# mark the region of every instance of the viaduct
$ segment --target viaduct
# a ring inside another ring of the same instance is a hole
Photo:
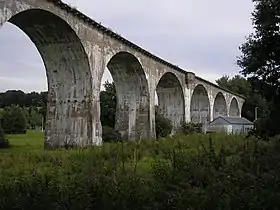
[[[240,116],[245,98],[222,88],[176,66],[152,54],[96,22],[82,13],[59,0],[0,0],[0,28],[6,21],[14,24],[27,34],[36,46],[44,62],[48,83],[48,96],[47,117],[45,139],[45,147],[49,149],[63,147],[67,145],[78,146],[102,145],[102,128],[100,120],[100,103],[99,98],[102,75],[107,66],[114,80],[117,96],[116,128],[120,131],[123,138],[130,140],[155,138],[155,91],[158,95],[158,104],[162,113],[172,121],[174,129],[179,128],[182,122],[208,122],[219,115]]]

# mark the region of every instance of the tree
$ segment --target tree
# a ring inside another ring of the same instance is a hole
[[[278,107],[280,106],[280,33],[280,0],[252,0],[255,4],[255,8],[252,14],[253,25],[255,30],[255,32],[249,35],[245,43],[240,48],[242,55],[238,58],[237,63],[242,69],[241,73],[248,78],[253,90],[263,96],[268,101],[269,105],[268,121],[270,125],[266,127],[270,130],[269,135],[275,135],[280,133],[278,126],[280,123],[280,111]]]
[[[26,133],[27,124],[27,120],[25,116],[25,115],[20,107],[16,105],[13,105],[9,107],[5,107],[2,117],[2,126],[4,130],[5,133],[9,134],[22,133]]]
[[[107,80],[104,85],[105,90],[101,91],[100,96],[101,115],[101,120],[102,126],[108,126],[112,128],[116,127],[115,126],[115,122],[116,106],[116,92],[114,82],[110,83]]]
[[[253,24],[256,32],[252,34],[247,38],[247,42],[240,47],[242,54],[237,61],[238,65],[242,68],[242,72],[245,76],[249,76],[252,83],[256,89],[261,90],[264,96],[269,99],[274,99],[276,95],[279,96],[280,90],[280,84],[279,80],[280,74],[280,33],[279,29],[280,19],[280,9],[279,11],[280,2],[277,0],[268,0],[264,1],[258,0],[254,0],[255,5],[255,9],[253,13]]]
[[[29,123],[32,129],[35,129],[37,125],[38,126],[41,126],[42,122],[42,116],[39,112],[38,108],[35,107],[31,107],[30,110],[29,119]]]
[[[251,91],[251,86],[247,79],[239,75],[235,75],[234,77],[230,78],[229,76],[225,75],[223,76],[217,80],[216,81],[218,85],[231,91],[235,93],[237,93],[246,96],[250,95]]]

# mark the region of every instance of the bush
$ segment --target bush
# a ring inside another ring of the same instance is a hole
[[[185,136],[181,138],[170,138],[166,140],[117,143],[105,144],[101,147],[83,150],[61,151],[59,153],[18,151],[1,153],[0,169],[0,203],[1,209],[26,209],[30,210],[37,209],[121,209],[125,210],[132,209],[138,210],[143,209],[250,209],[258,210],[279,208],[280,187],[277,183],[280,178],[280,141],[268,142],[263,142],[253,138],[216,134],[214,135],[199,135]],[[191,150],[196,152],[191,155]]]
[[[2,128],[3,128],[5,133],[10,134],[22,134],[26,133],[27,124],[27,120],[24,113],[20,107],[15,105],[11,105],[13,106],[7,107],[5,108],[2,117]]]
[[[202,123],[196,123],[192,122],[186,123],[184,122],[182,126],[182,127],[184,134],[189,134],[202,133]]]
[[[166,137],[171,134],[172,130],[172,122],[168,119],[164,117],[164,116],[160,114],[158,110],[156,110],[155,113],[156,132],[156,137],[158,138],[162,137],[162,138]]]
[[[267,140],[270,138],[268,137],[272,135],[269,134],[269,129],[267,128],[270,123],[269,123],[267,118],[260,118],[254,122],[254,127],[248,131],[247,136],[248,137],[249,137],[253,136],[265,140],[263,139]],[[273,135],[272,136],[273,138]]]
[[[108,126],[103,126],[102,129],[102,136],[103,142],[108,142],[121,140],[121,134],[119,132],[112,128]]]
[[[9,147],[9,143],[5,136],[4,132],[1,126],[1,123],[0,126],[0,148],[5,148]]]

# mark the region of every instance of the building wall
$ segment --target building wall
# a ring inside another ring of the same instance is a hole
[[[221,125],[215,124],[217,125],[208,125],[207,130],[207,132],[214,132],[221,133],[219,132],[231,133],[232,131],[232,125],[226,124],[228,125]]]
[[[246,134],[248,133],[248,129],[252,129],[253,127],[253,125],[232,125],[232,133],[237,134]]]

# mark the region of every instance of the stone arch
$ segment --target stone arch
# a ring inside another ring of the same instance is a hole
[[[79,38],[76,33],[66,21],[54,14],[48,11],[40,9],[29,9],[12,14],[8,13],[3,13],[8,17],[2,17],[2,21],[0,27],[7,21],[21,29],[30,39],[35,45],[41,56],[45,66],[48,84],[48,98],[46,124],[45,139],[45,148],[56,148],[68,146],[83,146],[97,144],[99,142],[92,142],[93,136],[93,124],[92,126],[93,117],[90,113],[91,108],[91,97],[92,91],[91,74],[88,57]]]
[[[114,55],[110,60],[107,65],[107,67],[111,74],[115,85],[117,100],[115,129],[121,133],[123,139],[132,140],[146,139],[150,137],[150,131],[149,108],[150,97],[149,93],[148,82],[144,71],[142,66],[136,57],[132,54],[128,52],[122,51]]]
[[[184,97],[183,90],[181,84],[179,80],[175,74],[170,72],[166,72],[168,73],[163,74],[160,79],[156,87],[156,90],[158,98],[158,111],[162,114],[172,122],[174,131],[180,130],[184,121],[184,116],[185,112],[184,107],[185,107],[184,102]]]
[[[218,92],[215,98],[213,108],[213,117],[214,119],[218,117],[219,116],[227,116],[227,107],[226,100],[222,92]]]
[[[206,123],[210,121],[210,103],[207,90],[206,89],[203,85],[199,84],[194,89],[193,93],[192,93],[190,109],[191,121],[197,123]]]
[[[234,97],[233,97],[230,104],[229,111],[229,116],[240,116],[240,112],[238,102],[236,98]]]

